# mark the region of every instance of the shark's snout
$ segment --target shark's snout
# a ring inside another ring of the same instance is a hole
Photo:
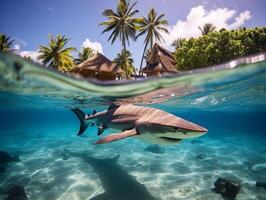
[[[209,131],[205,128],[201,126],[194,124],[194,126],[191,130],[191,131],[196,132],[199,134],[204,134],[208,132]]]
[[[205,133],[209,131],[205,128],[199,125],[194,124],[196,127],[193,129],[198,132],[202,132]]]
[[[208,131],[207,129],[199,125],[189,122],[189,124],[187,128],[186,129],[182,129],[184,130],[183,133],[183,137],[182,137],[183,139],[188,138],[200,137],[201,136],[207,133]]]
[[[196,137],[200,136],[208,132],[208,130],[204,127],[199,125],[186,120],[181,118],[179,118],[179,125],[177,131],[179,131],[179,130],[185,134],[183,135],[187,135],[188,136],[184,138],[189,138]]]

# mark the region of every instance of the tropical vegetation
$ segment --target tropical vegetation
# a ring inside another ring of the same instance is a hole
[[[122,68],[121,69],[125,72],[127,78],[128,78],[133,74],[135,74],[135,69],[133,65],[133,59],[130,57],[132,56],[130,52],[128,51],[122,50],[121,52],[116,55],[118,56],[114,59],[113,63],[117,66]]]
[[[95,51],[92,48],[88,47],[85,48],[83,47],[81,52],[78,53],[78,58],[76,58],[74,59],[74,63],[77,65],[94,56],[95,55]]]
[[[171,44],[175,48],[174,53],[176,60],[178,70],[187,70],[209,66],[221,63],[239,57],[266,51],[266,27],[247,29],[243,27],[237,30],[228,30],[224,29],[218,30],[212,23],[207,23],[202,26],[198,27],[202,34],[200,37],[187,39],[182,38],[178,38]],[[118,0],[118,2],[116,10],[108,9],[104,10],[102,14],[108,19],[100,24],[105,27],[102,33],[110,32],[108,39],[112,44],[117,40],[121,41],[122,49],[113,62],[124,70],[126,78],[130,78],[131,75],[135,73],[134,62],[131,54],[128,50],[130,39],[135,40],[144,35],[144,46],[141,60],[140,69],[142,68],[143,60],[148,57],[155,42],[159,42],[164,41],[161,33],[169,33],[165,26],[169,23],[165,18],[165,14],[158,14],[155,9],[150,9],[146,17],[136,18],[138,11],[136,8],[136,2],[132,3],[128,0]],[[67,47],[69,40],[66,36],[58,35],[56,37],[50,36],[48,45],[40,45],[38,50],[39,56],[36,58],[45,65],[64,72],[71,70],[74,66],[79,64],[91,57],[96,53],[92,48],[83,48],[78,54],[77,58],[73,58],[72,53],[77,50],[73,47]],[[13,52],[12,48],[14,41],[8,36],[4,34],[0,34],[0,51]]]
[[[143,17],[142,18],[138,20],[139,28],[139,32],[137,36],[137,39],[139,36],[146,35],[145,37],[144,44],[145,44],[143,52],[140,66],[140,70],[141,70],[146,51],[148,44],[150,44],[150,48],[151,50],[153,46],[155,41],[159,41],[159,42],[163,40],[161,33],[164,32],[164,33],[168,33],[168,30],[164,27],[169,24],[168,23],[168,22],[165,18],[164,20],[165,14],[160,14],[162,15],[157,16],[157,12],[152,8],[149,12],[147,18]]]
[[[183,38],[177,38],[177,40],[176,38],[172,44],[172,48],[173,46],[176,50],[176,48],[180,48],[182,44],[183,41],[184,43],[185,39]]]
[[[187,40],[183,40],[180,45],[175,51],[175,55],[177,63],[177,68],[180,70],[188,70],[196,68],[204,67],[220,63],[239,57],[266,51],[266,26],[261,28],[250,29],[230,30],[222,29],[219,31],[211,32],[198,38],[191,38]]]
[[[118,3],[116,12],[111,9],[108,9],[104,10],[102,14],[108,18],[108,21],[103,22],[99,25],[105,26],[106,27],[102,33],[112,31],[112,32],[108,39],[113,44],[118,37],[121,41],[123,48],[123,50],[126,50],[126,44],[130,45],[129,44],[129,38],[135,39],[136,30],[137,28],[136,26],[137,18],[132,17],[137,13],[138,13],[138,10],[134,10],[134,8],[136,4],[136,2],[131,5],[129,4],[131,3],[126,0],[119,0],[119,3]]]
[[[12,46],[14,42],[14,40],[11,40],[10,36],[8,36],[4,34],[0,34],[0,51],[8,52],[12,52],[14,50],[10,48],[12,47]]]
[[[64,36],[60,35],[57,35],[55,39],[52,35],[49,38],[49,42],[48,46],[40,45],[38,51],[40,55],[37,58],[42,61],[43,64],[56,69],[63,72],[68,71],[73,68],[74,64],[73,61],[73,57],[71,54],[71,52],[76,50],[76,48],[72,47],[66,47],[66,46],[69,41],[69,39]]]
[[[135,40],[136,38],[137,25],[138,19],[133,17],[139,11],[134,9],[136,2],[130,5],[130,1],[124,0],[119,0],[116,11],[111,10],[113,9],[108,9],[104,10],[102,14],[108,18],[108,20],[99,24],[106,27],[103,31],[102,33],[112,31],[112,32],[108,39],[113,44],[116,39],[119,38],[122,44],[123,50],[123,52],[127,52],[126,47],[127,43],[129,46],[129,38]],[[129,78],[127,71],[129,71],[130,70],[126,70],[126,77]]]
[[[200,30],[202,34],[203,35],[207,35],[207,34],[215,31],[216,29],[216,28],[213,24],[209,23],[207,23],[202,26],[204,27],[198,27]]]

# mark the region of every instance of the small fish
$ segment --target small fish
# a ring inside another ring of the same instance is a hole
[[[153,108],[141,106],[137,106],[132,104],[122,105],[117,105],[113,104],[106,110],[98,113],[94,111],[92,115],[88,115],[79,109],[77,108],[71,110],[76,114],[80,121],[80,127],[78,135],[84,133],[90,123],[99,124],[98,135],[101,135],[106,128],[110,128],[121,131],[120,133],[111,134],[98,140],[95,144],[100,144],[107,143],[119,140],[130,137],[134,137],[145,141],[150,143],[157,144],[174,144],[178,143],[184,139],[198,137],[203,135],[209,131],[205,128],[171,114],[161,110]]]

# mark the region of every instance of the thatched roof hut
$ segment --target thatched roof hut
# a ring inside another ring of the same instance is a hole
[[[165,49],[156,43],[155,43],[147,59],[147,65],[139,72],[144,73],[148,76],[160,76],[164,73],[176,73],[180,72],[176,69],[176,62],[173,54],[169,51]]]
[[[121,68],[114,65],[111,60],[110,60],[102,54],[98,53],[92,57],[81,63],[71,70],[71,73],[78,74],[86,78],[93,78],[101,80],[116,80],[117,77],[121,77],[124,72]]]

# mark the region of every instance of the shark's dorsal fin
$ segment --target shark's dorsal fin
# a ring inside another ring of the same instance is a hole
[[[93,110],[92,115],[94,115],[98,112],[96,110]]]
[[[109,110],[120,107],[121,106],[114,103],[112,103],[108,108],[107,110]]]

